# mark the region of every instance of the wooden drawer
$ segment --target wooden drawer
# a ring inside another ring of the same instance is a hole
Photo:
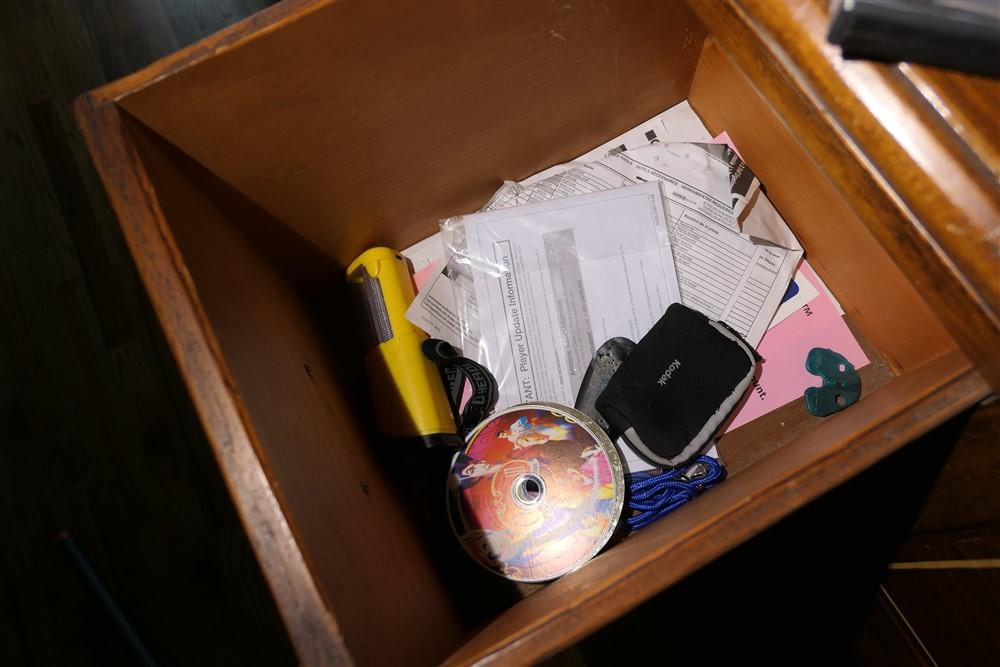
[[[790,49],[805,34],[815,41],[820,4],[756,3],[581,2],[295,2],[289,1],[77,101],[77,117],[293,643],[305,664],[464,664],[492,660],[522,664],[550,655],[630,609],[989,393],[986,345],[997,340],[990,307],[950,246],[934,241],[932,226],[878,161],[884,158],[853,131],[872,120],[851,112],[843,92],[818,90],[797,63],[820,57]],[[833,290],[874,363],[865,369],[862,401],[830,419],[812,418],[796,403],[749,424],[720,441],[731,479],[682,510],[616,545],[581,569],[547,586],[516,589],[469,563],[437,525],[443,482],[439,470],[423,471],[415,489],[399,483],[392,443],[379,440],[368,407],[356,316],[342,276],[346,263],[371,244],[405,247],[434,232],[441,216],[477,209],[504,179],[518,179],[576,155],[686,98],[712,132],[728,131],[801,241],[813,266]],[[979,214],[997,210],[987,188],[979,193]]]

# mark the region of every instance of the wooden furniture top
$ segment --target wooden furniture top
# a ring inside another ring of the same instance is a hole
[[[692,0],[691,4],[715,37],[754,80],[883,245],[903,269],[995,391],[1000,387],[1000,240],[1000,189],[997,182],[1000,85],[993,81],[921,67],[843,60],[839,48],[826,42],[829,19],[824,2],[772,2]],[[800,113],[803,102],[824,113],[807,115]],[[852,163],[862,164],[863,170],[840,168]]]
[[[981,77],[904,64],[896,66],[862,61],[844,61],[838,48],[826,42],[829,18],[825,1],[757,2],[750,0],[689,0],[714,37],[756,81],[780,113],[804,102],[826,111],[809,119],[790,112],[785,120],[858,211],[877,238],[899,263],[995,391],[1000,383],[1000,283],[1000,186],[1000,120],[995,110],[1000,99],[1000,83]],[[93,91],[87,98],[91,106],[118,101],[152,83],[295,22],[330,3],[326,0],[299,0],[279,4],[125,78]],[[845,160],[862,162],[869,172],[862,177],[857,170],[836,167]],[[776,77],[770,63],[777,62],[781,78]]]
[[[895,360],[903,372],[843,415],[797,435],[794,445],[741,461],[739,475],[695,505],[602,555],[584,570],[542,589],[498,616],[450,657],[451,664],[494,661],[523,664],[543,657],[604,624],[969,405],[1000,385],[995,233],[1000,205],[995,176],[989,133],[944,122],[932,99],[903,68],[844,62],[825,41],[826,15],[820,3],[689,0],[711,33],[704,50],[696,20],[681,38],[691,48],[686,68],[674,63],[673,79],[660,75],[655,99],[640,97],[629,113],[644,114],[682,96],[700,56],[707,67],[732,60],[767,103],[769,134],[806,149],[791,156],[804,170],[814,162],[815,202],[846,201],[844,263],[834,284],[865,298],[864,285],[843,277],[853,268],[864,278],[894,276],[890,299],[858,298],[858,319],[884,346],[907,354]],[[346,390],[322,378],[336,378],[336,368],[311,360],[325,357],[307,313],[285,283],[246,241],[254,220],[212,212],[221,197],[204,183],[188,194],[195,169],[172,169],[165,156],[155,188],[149,174],[158,164],[141,160],[142,134],[128,129],[139,123],[197,161],[178,131],[165,132],[178,99],[166,94],[157,104],[151,87],[173,92],[184,77],[206,81],[219,62],[240,45],[246,71],[261,74],[269,56],[289,57],[290,48],[254,54],[252,41],[286,27],[281,43],[308,29],[330,41],[318,14],[312,27],[300,22],[319,10],[369,12],[367,5],[308,0],[281,4],[133,75],[82,97],[76,111],[160,318],[297,649],[307,664],[335,664],[403,654],[420,642],[419,659],[428,659],[464,631],[434,579],[420,580],[394,601],[398,615],[429,620],[430,631],[413,625],[387,648],[372,628],[382,608],[368,600],[369,568],[347,574],[333,555],[343,542],[332,528],[355,525],[343,517],[355,507],[369,507],[368,485],[353,485],[350,507],[313,480],[320,472],[370,481],[377,472],[360,422],[350,420]],[[210,257],[180,250],[201,243],[206,254],[215,238],[225,243],[231,264],[253,270],[260,288],[252,312],[224,302],[228,285]],[[261,313],[282,325],[281,342],[266,357],[245,346],[239,327]],[[967,86],[936,89],[972,119],[989,115],[985,106],[954,101],[982,97]],[[918,289],[949,332],[924,323],[910,284]],[[876,271],[864,258],[878,255],[872,237],[888,251],[891,271]],[[306,238],[323,240],[296,221],[253,202]],[[194,222],[213,222],[214,237],[183,238]],[[343,237],[328,246],[345,257],[365,239]],[[582,87],[577,99],[601,105],[606,90]],[[670,37],[647,27],[644,43],[658,50]],[[821,214],[802,222],[823,229],[823,241],[836,227]],[[273,385],[300,387],[281,396],[280,410],[270,410]],[[405,221],[397,223],[397,241],[426,227]],[[629,74],[634,91],[658,72],[641,70]],[[214,109],[237,115],[245,112],[216,94]],[[237,160],[227,160],[228,175],[254,178]],[[635,26],[651,26],[649,18],[624,3]],[[382,508],[375,515],[402,524],[404,513]],[[394,550],[385,539],[366,538],[385,556]],[[431,565],[411,557],[413,572],[433,573]],[[439,190],[441,209],[462,209]],[[510,60],[522,69],[539,53]],[[603,74],[618,82],[617,59]],[[505,137],[503,124],[490,126],[494,137]],[[278,384],[259,366],[281,372]],[[560,49],[566,34],[547,35]],[[274,196],[275,189],[257,188],[252,194]],[[325,446],[330,433],[336,434],[337,449]],[[209,132],[199,131],[196,140],[215,141]],[[328,25],[356,25],[336,16]],[[952,334],[964,353],[954,350],[946,333]],[[427,552],[398,549],[424,560]],[[897,333],[908,324],[920,333]],[[636,41],[620,31],[622,45]],[[147,155],[161,150],[149,140]],[[895,319],[883,329],[872,322]],[[179,129],[191,130],[190,116]]]

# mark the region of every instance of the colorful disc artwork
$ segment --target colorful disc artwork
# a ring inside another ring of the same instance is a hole
[[[568,407],[544,404],[514,406],[485,420],[469,435],[467,448],[456,456],[449,475],[448,496],[449,517],[456,535],[468,553],[485,567],[512,580],[527,582],[547,581],[569,573],[597,554],[610,540],[621,514],[624,496],[623,468],[616,450],[601,428],[585,415]]]

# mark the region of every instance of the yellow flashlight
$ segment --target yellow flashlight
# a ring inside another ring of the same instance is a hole
[[[455,422],[438,367],[422,353],[421,345],[428,335],[407,320],[405,314],[416,295],[406,260],[395,250],[385,247],[375,247],[367,250],[351,263],[347,270],[347,281],[360,286],[367,311],[371,339],[366,361],[375,413],[380,431],[387,436],[403,438],[420,438],[428,447],[442,444],[461,446],[464,441],[457,435]]]

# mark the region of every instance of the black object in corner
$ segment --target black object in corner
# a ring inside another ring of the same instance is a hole
[[[845,58],[868,59],[889,62],[906,61],[954,69],[994,77],[1000,76],[1000,3],[990,0],[831,0],[831,20],[828,41],[841,46]]]

